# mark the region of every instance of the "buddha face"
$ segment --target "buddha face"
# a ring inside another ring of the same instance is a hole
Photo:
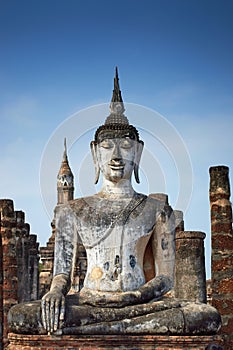
[[[135,162],[135,157],[137,149],[137,141],[133,140],[128,137],[121,138],[113,138],[109,139],[107,138],[103,140],[97,144],[97,160],[101,171],[106,179],[110,181],[117,182],[123,179],[130,179],[134,168]]]
[[[137,183],[140,183],[138,173],[139,164],[144,144],[143,142],[137,140],[137,136],[133,134],[123,130],[119,136],[112,137],[110,132],[104,131],[105,135],[102,134],[97,140],[91,142],[91,149],[94,163],[95,167],[95,185],[99,179],[100,170],[103,174],[104,178],[114,182],[118,182],[123,179],[128,179],[129,181],[134,170],[135,179]]]

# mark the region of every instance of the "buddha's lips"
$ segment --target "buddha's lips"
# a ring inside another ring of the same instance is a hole
[[[115,164],[109,163],[110,168],[114,170],[120,170],[124,169],[125,164]]]

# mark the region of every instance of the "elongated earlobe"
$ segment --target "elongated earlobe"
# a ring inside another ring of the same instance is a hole
[[[144,144],[141,140],[139,143],[138,141],[137,148],[135,158],[134,173],[135,179],[137,183],[140,183],[139,176],[139,165]]]
[[[97,145],[93,140],[90,145],[93,159],[95,170],[95,182],[93,183],[97,184],[99,179],[100,173],[100,169],[99,164],[97,158],[97,154],[96,149]]]
[[[137,183],[140,183],[139,176],[139,166],[136,164],[135,163],[134,169],[134,173],[135,179]]]

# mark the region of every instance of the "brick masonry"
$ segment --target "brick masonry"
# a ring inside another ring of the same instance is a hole
[[[30,235],[30,226],[25,221],[24,213],[21,211],[15,211],[13,201],[9,199],[0,199],[0,254],[1,259],[0,272],[0,309],[1,331],[1,335],[0,350],[8,343],[7,337],[8,333],[7,324],[7,315],[10,308],[18,302],[34,300],[37,298],[38,284],[38,263],[39,259],[38,250],[38,244],[36,241],[36,235]]]
[[[221,334],[224,334],[231,344],[233,350],[233,243],[232,220],[232,206],[230,200],[230,194],[229,171],[228,167],[224,166],[210,167],[210,188],[209,193],[210,199],[211,221],[212,253],[212,305],[218,309],[222,318],[222,323]]]
[[[93,349],[106,350],[118,349],[125,350],[150,350],[154,349],[159,350],[166,350],[170,349],[179,350],[203,350],[210,344],[217,344],[223,346],[225,342],[221,336],[154,336],[150,335],[132,336],[129,335],[125,336],[120,335],[118,336],[108,336],[110,335],[102,336],[64,336],[60,337],[58,336],[54,337],[50,336],[32,336],[9,334],[10,344],[6,350],[33,350],[37,349],[46,350],[95,350]]]

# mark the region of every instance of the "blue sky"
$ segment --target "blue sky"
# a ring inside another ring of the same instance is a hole
[[[15,209],[26,211],[26,221],[31,224],[31,232],[36,233],[41,244],[45,244],[50,234],[51,207],[56,204],[56,175],[59,168],[63,150],[63,137],[67,136],[69,148],[70,120],[76,116],[77,112],[95,105],[106,103],[110,100],[113,83],[114,67],[118,64],[123,99],[128,103],[141,105],[158,112],[169,126],[171,122],[175,134],[183,141],[189,155],[192,169],[191,180],[192,194],[187,194],[191,202],[185,208],[185,220],[187,230],[203,230],[206,234],[207,275],[210,275],[210,242],[208,187],[208,168],[213,165],[227,164],[232,170],[233,92],[233,2],[225,0],[217,1],[182,0],[110,1],[49,0],[27,1],[8,0],[0,2],[0,108],[1,132],[0,137],[1,157],[0,168],[1,172],[0,197],[14,199]],[[156,159],[158,165],[153,178],[148,170],[142,169],[142,188],[159,192],[180,191],[179,174],[175,159],[172,166],[166,165],[161,151],[160,156],[156,155],[158,144],[148,147],[147,156]],[[81,165],[87,153],[93,130],[81,137],[80,130],[83,134],[86,126],[85,115],[80,114],[75,127],[80,141],[70,149],[70,163],[76,178],[76,197],[81,195],[78,179],[82,180]],[[46,206],[46,195],[41,187],[47,178],[40,179],[41,173],[51,140],[55,142],[53,146],[53,157],[46,160],[46,164],[51,204]],[[151,116],[144,114],[136,121],[142,130],[149,130],[158,137],[159,129]],[[165,179],[161,188],[143,183],[143,179],[157,183],[157,168]],[[91,164],[87,162],[85,180],[87,183]],[[175,194],[171,193],[170,204],[176,206]],[[100,112],[99,107],[89,110],[95,114]],[[93,114],[93,129],[98,123]],[[90,176],[90,182],[93,189],[93,180]],[[134,124],[134,116],[129,119]],[[151,141],[148,135],[148,146]],[[102,121],[107,117],[103,114]]]

